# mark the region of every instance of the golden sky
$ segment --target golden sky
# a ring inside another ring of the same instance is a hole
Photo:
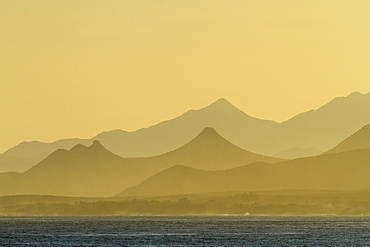
[[[345,96],[354,91],[365,93],[370,92],[370,1],[362,0],[303,1],[255,0],[226,1],[186,0],[176,1],[152,0],[100,1],[0,0],[0,113],[1,117],[0,140],[0,153],[24,140],[53,141],[57,139],[71,137],[89,138],[102,131],[113,129],[136,130],[177,116],[190,108],[201,108],[223,97],[251,116],[278,121],[283,121],[301,112],[319,107],[337,96]]]

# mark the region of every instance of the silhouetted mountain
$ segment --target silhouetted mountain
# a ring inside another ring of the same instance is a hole
[[[281,161],[278,159],[256,154],[241,149],[222,138],[213,128],[206,128],[199,135],[186,145],[178,149],[159,156],[147,158],[123,158],[110,152],[101,145],[99,141],[94,141],[90,147],[79,144],[69,150],[59,149],[35,166],[20,175],[15,179],[7,178],[0,188],[0,195],[23,194],[42,194],[70,196],[111,196],[119,192],[122,188],[132,186],[141,182],[150,176],[162,170],[179,164],[204,169],[212,170],[232,168],[257,161],[272,162]],[[2,174],[0,174],[0,182],[2,179]]]
[[[0,155],[0,172],[14,171],[17,172],[24,172],[38,163],[52,153],[58,149],[69,149],[78,144],[89,145],[93,142],[92,140],[78,139],[64,139],[50,143],[46,143],[35,141],[27,142],[23,142],[6,151],[6,152]]]
[[[165,195],[175,195],[214,192],[237,191],[292,190],[370,190],[370,149],[362,149],[347,152],[317,156],[282,162],[275,164],[255,163],[232,169],[220,171],[204,171],[182,166],[176,166],[158,173],[138,185],[123,191],[119,196]]]
[[[318,150],[314,148],[304,148],[296,147],[278,153],[272,156],[285,159],[294,159],[298,158],[314,156],[322,154],[323,152]]]
[[[370,123],[370,115],[368,111],[370,107],[370,93],[363,94],[355,92],[346,97],[338,97],[316,110],[312,110],[298,115],[289,120],[279,124],[275,122],[251,117],[236,108],[223,98],[207,107],[199,110],[192,110],[175,119],[169,120],[150,127],[133,132],[115,131],[111,133],[107,131],[93,138],[98,139],[110,150],[125,157],[134,156],[150,156],[166,152],[182,145],[189,141],[191,137],[206,127],[213,127],[223,136],[236,145],[244,149],[259,153],[272,155],[276,153],[296,147],[310,147],[320,150],[327,150],[363,126]],[[113,138],[115,142],[110,142]]]
[[[177,148],[188,142],[206,127],[211,127],[216,129],[223,136],[227,137],[227,139],[239,146],[243,146],[245,150],[262,150],[266,143],[273,141],[264,139],[259,141],[260,133],[267,131],[271,132],[277,124],[274,121],[262,120],[249,116],[232,105],[225,99],[220,99],[207,107],[197,110],[191,110],[174,119],[166,121],[150,127],[141,129],[134,132],[128,132],[116,130],[112,132],[104,132],[93,138],[99,140],[111,151],[125,157],[148,157],[164,153]]]
[[[0,155],[0,173],[5,172],[23,172],[35,165],[43,159],[44,158],[37,157],[31,158],[27,158],[15,156],[8,156],[10,157]]]
[[[194,139],[177,150],[152,158],[148,158],[151,162],[159,164],[158,166],[162,163],[168,163],[172,165],[183,165],[195,168],[207,170],[216,170],[232,168],[258,161],[263,161],[267,163],[273,163],[283,160],[278,158],[274,158],[257,154],[244,150],[231,143],[218,134],[213,128],[207,127]]]
[[[369,112],[370,106],[370,93],[366,94],[355,92],[346,97],[340,97],[336,98],[327,104],[316,110],[312,110],[308,112],[299,115],[279,125],[279,134],[276,136],[271,136],[277,140],[281,140],[282,150],[296,146],[301,147],[312,147],[321,150],[327,150],[338,144],[339,142],[359,129],[363,126],[370,123],[370,116]]]
[[[116,185],[121,184],[125,186],[130,183],[125,182],[131,178],[124,175],[129,167],[124,165],[125,160],[107,150],[96,140],[90,147],[83,146],[81,143],[69,150],[60,149],[54,152],[38,164],[25,172],[17,179],[7,186],[0,188],[2,194],[40,194],[63,195],[84,195],[88,196],[99,195],[104,195],[110,191],[114,192]]]
[[[46,143],[35,141],[27,142],[23,142],[8,150],[1,156],[8,157],[22,157],[26,158],[43,157],[47,156],[58,149],[69,149],[73,147],[78,144],[91,145],[92,141],[83,139],[65,139],[63,140],[59,140],[52,143]]]
[[[224,99],[220,99],[207,107],[199,110],[191,110],[178,117],[147,128],[140,129],[134,132],[128,132],[121,130],[115,130],[101,133],[90,140],[78,139],[72,139],[60,140],[52,143],[30,142],[24,142],[12,148],[0,156],[7,156],[28,158],[39,157],[45,157],[58,149],[69,149],[79,143],[86,145],[90,145],[93,140],[98,140],[110,151],[123,157],[150,157],[168,152],[182,146],[189,141],[206,127],[211,126],[217,129],[220,129],[232,136],[242,136],[247,139],[254,140],[256,147],[259,138],[255,134],[267,129],[271,129],[276,123],[272,121],[261,120],[251,117],[236,108]],[[245,133],[246,128],[253,130]],[[265,145],[261,141],[259,145]],[[24,171],[18,169],[13,171]]]
[[[336,153],[348,151],[353,150],[370,148],[370,124],[363,127],[358,131],[349,137],[347,138],[332,149],[327,152],[328,153]]]
[[[319,109],[300,114],[280,124],[273,121],[263,120],[252,117],[237,109],[225,99],[221,99],[205,108],[197,110],[191,110],[176,118],[162,122],[158,124],[132,132],[117,130],[104,132],[91,139],[98,140],[110,151],[124,157],[148,157],[161,154],[177,148],[188,142],[194,136],[206,127],[213,127],[223,136],[236,145],[244,149],[259,153],[272,155],[296,147],[310,147],[320,150],[328,150],[363,126],[370,123],[370,116],[368,112],[370,108],[370,94],[353,93],[347,97],[336,98]],[[1,155],[21,157],[44,157],[64,145],[71,147],[79,142],[89,146],[92,140],[61,140],[52,144],[37,144],[37,152],[25,151],[34,149],[27,147],[37,143],[22,143]]]

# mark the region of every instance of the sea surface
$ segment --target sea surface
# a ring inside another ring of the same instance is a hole
[[[0,217],[0,246],[370,246],[370,217],[365,216],[351,217],[335,217],[319,216],[309,217],[297,216],[291,217],[245,216],[175,217],[171,216],[157,217],[113,217]]]

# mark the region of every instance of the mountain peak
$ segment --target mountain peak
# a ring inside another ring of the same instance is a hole
[[[198,135],[219,135],[215,129],[211,127],[205,127],[201,133]]]
[[[354,92],[352,92],[348,97],[364,96],[365,95],[357,91]]]
[[[89,152],[97,152],[102,151],[107,149],[97,140],[94,140],[92,145],[88,147],[84,146],[85,145],[79,144],[75,145],[71,150],[70,148],[70,152],[76,153]]]
[[[214,128],[210,127],[207,127],[203,129],[204,130],[197,135],[193,140],[205,139],[209,140],[220,139],[224,139]]]
[[[219,99],[207,107],[212,107],[212,108],[214,107],[218,109],[226,109],[231,108],[238,109],[233,105],[229,102],[229,101],[224,98],[221,98]]]
[[[223,98],[219,98],[216,102],[215,100],[215,103],[224,104],[231,104],[227,99]]]
[[[71,150],[70,148],[70,151],[75,152],[79,152],[87,150],[87,147],[81,144],[79,144],[75,145]]]
[[[219,134],[215,129],[210,127],[205,127],[196,137],[186,144],[173,152],[184,151],[190,153],[194,156],[194,153],[202,153],[202,155],[210,154],[214,155],[219,152],[221,152],[232,149],[232,150],[236,149],[239,153],[240,148],[231,143]]]
[[[348,102],[348,100],[355,101],[363,99],[369,94],[363,94],[357,91],[354,91],[347,96],[343,96],[334,98],[334,99],[327,104],[321,107],[322,108],[328,105],[333,102]]]
[[[101,141],[95,140],[94,139],[93,143],[89,148],[89,150],[94,150],[92,151],[101,150],[106,150],[106,148],[99,142]]]

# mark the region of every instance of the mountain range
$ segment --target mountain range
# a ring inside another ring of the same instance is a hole
[[[97,196],[111,196],[120,192],[122,188],[133,186],[158,172],[176,165],[182,165],[199,169],[212,170],[229,169],[259,161],[270,163],[278,162],[282,160],[253,153],[242,149],[229,142],[222,137],[212,128],[206,128],[191,141],[178,149],[161,155],[148,158],[123,158],[107,150],[99,141],[95,140],[89,148],[79,143],[70,150],[60,149],[54,152],[35,166],[23,173],[6,173],[0,174],[0,195],[29,194],[57,195],[62,196]]]
[[[241,111],[224,99],[220,99],[205,108],[197,110],[191,110],[176,118],[162,122],[158,124],[132,132],[117,130],[103,132],[90,139],[70,139],[60,140],[52,143],[30,142],[23,142],[0,155],[0,171],[17,171],[22,172],[28,169],[56,150],[62,148],[69,149],[78,144],[89,145],[95,140],[99,140],[108,150],[123,157],[149,157],[165,153],[181,146],[190,141],[192,137],[206,127],[213,127],[224,137],[243,149],[271,156],[275,154],[287,152],[290,154],[284,157],[293,158],[312,155],[312,149],[326,151],[332,148],[346,137],[370,122],[370,93],[366,94],[355,92],[346,97],[338,97],[316,110],[312,110],[298,115],[282,123],[254,118]],[[301,150],[292,154],[292,150]]]
[[[324,190],[328,191],[333,190],[370,190],[370,149],[362,149],[351,151],[298,159],[282,162],[275,164],[268,164],[259,162],[236,168],[220,171],[208,171],[196,169],[184,166],[175,166],[160,172],[136,186],[126,189],[117,196],[156,196],[173,195],[190,194],[233,191],[260,191],[283,190]]]
[[[152,176],[136,186],[126,189],[116,196],[143,196],[174,195],[203,193],[233,191],[257,191],[280,190],[370,190],[370,135],[370,125],[366,125],[355,133],[339,143],[336,147],[321,155],[279,162],[272,164],[267,164],[263,162],[258,162],[230,169],[214,171],[209,171],[197,169],[180,165],[164,170]]]
[[[370,125],[366,125],[358,131],[344,140],[327,153],[316,156],[296,159],[287,161],[254,153],[241,149],[218,134],[215,129],[207,127],[187,144],[173,151],[157,156],[146,158],[123,158],[109,151],[96,139],[90,147],[78,144],[69,150],[59,149],[30,169],[23,173],[8,172],[0,174],[0,195],[31,194],[90,197],[112,196],[124,190],[119,196],[167,195],[235,191],[290,190],[370,190],[370,183],[368,178],[370,174],[370,151],[368,138]]]

